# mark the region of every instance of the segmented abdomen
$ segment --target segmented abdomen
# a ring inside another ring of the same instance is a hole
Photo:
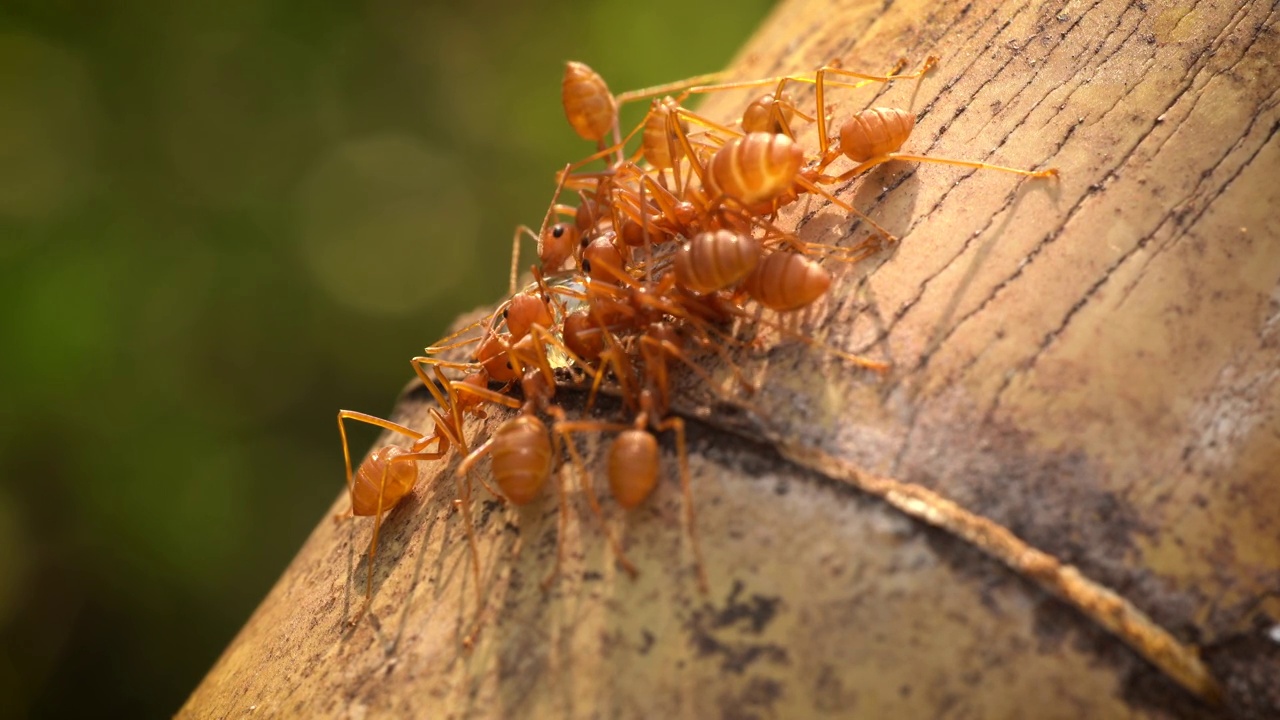
[[[612,127],[617,113],[616,103],[603,78],[588,66],[582,63],[571,61],[566,64],[566,68],[562,83],[562,102],[569,122],[577,133],[586,140],[601,141]]]
[[[656,486],[659,469],[657,442],[653,435],[643,429],[629,429],[619,434],[610,450],[608,472],[610,487],[619,505],[627,509],[636,507],[648,497]]]
[[[407,452],[395,446],[385,446],[372,452],[360,466],[353,481],[352,498],[352,514],[359,516],[371,516],[389,510],[411,491],[417,479],[417,467],[413,461],[391,463],[392,459]]]
[[[553,461],[551,444],[546,425],[534,415],[519,415],[500,426],[496,432],[491,456],[493,477],[508,500],[517,505],[524,505],[536,498],[550,476]]]
[[[908,111],[892,108],[874,107],[856,113],[841,127],[840,134],[841,151],[855,162],[861,162],[899,150],[909,137],[914,127],[915,116]]]
[[[827,270],[805,257],[792,252],[776,251],[764,257],[743,283],[743,287],[751,297],[764,306],[775,311],[791,311],[807,306],[823,295],[830,286],[831,276]]]
[[[761,252],[761,245],[759,240],[749,235],[740,235],[727,230],[700,233],[679,248],[674,259],[674,268],[677,280],[683,288],[698,294],[707,294],[733,286],[746,277],[759,263]]]
[[[747,206],[775,198],[791,188],[803,164],[804,156],[802,148],[785,135],[756,132],[731,140],[714,154],[708,166],[707,180],[716,194],[732,198]]]

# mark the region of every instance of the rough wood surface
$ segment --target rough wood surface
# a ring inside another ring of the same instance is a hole
[[[705,596],[697,588],[668,441],[668,477],[647,505],[627,515],[605,504],[642,576],[633,581],[617,569],[569,471],[563,472],[572,509],[564,574],[548,594],[538,587],[555,556],[557,497],[518,512],[482,496],[476,518],[484,575],[484,629],[470,652],[459,640],[477,612],[452,474],[458,459],[423,469],[417,493],[388,516],[376,568],[372,615],[348,629],[362,598],[369,521],[320,523],[284,576],[181,711],[179,716],[434,717],[1277,717],[1280,711],[1280,427],[1280,107],[1276,7],[1265,2],[1096,3],[900,2],[884,5],[793,0],[780,6],[731,71],[750,78],[840,59],[849,68],[884,70],[898,58],[940,54],[943,63],[919,85],[878,90],[877,104],[914,105],[921,118],[907,150],[1026,167],[1057,166],[1061,181],[1038,184],[993,172],[897,163],[875,171],[839,193],[903,238],[899,247],[859,266],[840,268],[828,298],[802,321],[822,341],[893,362],[892,375],[881,380],[801,344],[783,342],[742,354],[741,363],[762,385],[759,421],[727,411],[693,383],[686,397],[698,524],[712,587]],[[1118,592],[1184,643],[1197,645],[1227,694],[1222,708],[1201,704],[1098,625],[967,544],[787,458],[770,438],[820,450],[870,472],[919,483],[996,522]],[[867,230],[821,202],[802,202],[783,216],[808,240],[832,243]],[[411,392],[396,411],[401,422],[422,423],[429,404]],[[732,119],[744,101],[724,94],[703,106],[710,117]],[[871,95],[832,96],[838,116]],[[469,427],[483,438],[500,417]],[[572,412],[582,400],[567,390],[561,395]]]

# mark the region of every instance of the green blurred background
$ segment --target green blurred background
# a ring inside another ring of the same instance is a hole
[[[385,414],[410,374],[407,361],[460,314],[505,292],[512,229],[539,222],[554,187],[553,170],[591,151],[564,122],[558,90],[564,60],[581,59],[601,71],[616,92],[722,68],[769,10],[767,0],[707,5],[666,0],[451,5],[385,0],[358,5],[292,0],[157,3],[138,0],[7,0],[0,12],[0,506],[0,717],[158,717],[172,715],[255,607],[342,488],[341,456],[334,418],[339,407]],[[373,439],[367,431],[355,438],[358,453]]]

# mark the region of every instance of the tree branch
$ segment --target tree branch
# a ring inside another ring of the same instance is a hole
[[[321,522],[286,573],[180,713],[185,717],[265,715],[360,716],[1005,717],[1035,712],[1039,717],[1264,717],[1280,713],[1280,653],[1264,631],[1280,618],[1276,466],[1280,445],[1280,248],[1273,208],[1280,205],[1275,9],[1240,1],[1166,9],[1105,0],[1090,6],[972,2],[835,7],[811,0],[781,4],[729,72],[744,79],[815,67],[834,58],[848,68],[882,73],[904,54],[914,62],[938,53],[943,63],[919,84],[828,93],[836,121],[866,102],[917,109],[919,121],[905,151],[1027,168],[1057,166],[1061,181],[1038,184],[995,172],[899,162],[877,168],[835,193],[903,239],[896,249],[854,266],[830,265],[837,278],[823,303],[796,322],[826,344],[893,363],[886,380],[762,327],[762,347],[734,355],[762,390],[748,402],[761,416],[747,423],[695,377],[682,377],[677,392],[689,417],[694,496],[711,589],[698,592],[669,439],[664,480],[647,504],[627,514],[605,501],[609,526],[641,573],[634,581],[618,569],[571,466],[560,471],[571,505],[562,575],[548,594],[537,587],[556,555],[558,493],[519,511],[482,496],[475,513],[484,600],[477,609],[453,478],[457,458],[422,469],[417,492],[387,516],[377,558],[371,614],[349,629],[361,602],[371,521]],[[1111,589],[1181,645],[1198,644],[1226,694],[1223,708],[1204,706],[1086,617],[1037,588],[1035,573],[1010,571],[956,536],[907,519],[898,508],[828,481],[854,469],[864,478],[893,477],[949,499]],[[786,210],[779,222],[809,241],[848,246],[867,236],[867,228],[824,202],[808,199]],[[746,95],[713,94],[699,112],[724,123],[740,114]],[[431,404],[410,392],[393,419],[420,428]],[[609,438],[587,437],[588,475],[602,478],[599,449]],[[505,416],[496,414],[467,428],[478,442]],[[478,617],[484,622],[474,650],[460,643]],[[581,413],[582,397],[566,390],[560,398],[569,413]],[[807,149],[818,145],[811,125],[797,135]],[[752,443],[722,429],[756,431]]]

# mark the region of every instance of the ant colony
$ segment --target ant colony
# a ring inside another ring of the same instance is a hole
[[[352,515],[373,516],[364,603],[353,624],[368,611],[373,589],[373,567],[383,515],[412,493],[422,464],[443,461],[457,447],[457,506],[462,515],[477,598],[477,619],[463,641],[469,647],[478,631],[484,603],[470,479],[475,475],[490,494],[518,506],[538,500],[567,457],[576,468],[588,505],[604,527],[604,515],[577,446],[579,434],[611,435],[605,466],[609,487],[619,507],[629,510],[645,504],[660,479],[659,435],[673,437],[685,517],[699,588],[709,589],[696,529],[683,418],[672,413],[673,372],[689,372],[736,406],[761,415],[743,396],[757,390],[731,358],[746,331],[758,325],[820,349],[865,372],[884,374],[889,364],[831,348],[792,328],[785,316],[813,305],[833,284],[829,263],[859,263],[899,240],[830,190],[894,159],[988,169],[1034,178],[1053,178],[1056,169],[1029,170],[900,152],[914,130],[915,114],[896,107],[872,107],[846,115],[830,137],[828,90],[921,79],[939,60],[929,56],[915,73],[903,74],[904,59],[883,75],[866,75],[831,64],[810,72],[728,83],[715,74],[613,96],[601,76],[580,62],[566,64],[561,99],[569,125],[597,151],[558,170],[554,195],[537,230],[521,225],[513,236],[508,296],[493,313],[428,347],[410,365],[436,403],[421,430],[356,411],[338,411]],[[1125,599],[1014,536],[1007,529],[919,486],[863,473],[844,461],[764,431],[785,459],[875,496],[903,513],[962,539],[1076,608],[1197,696],[1211,700],[1222,692],[1193,647],[1181,643]],[[825,245],[807,241],[777,224],[778,212],[804,196],[815,197],[859,219],[872,233],[851,246]],[[761,89],[731,127],[684,107],[691,96],[714,92]],[[619,398],[622,416],[607,419],[572,417],[556,403],[557,387],[588,388],[587,412],[602,389]],[[347,419],[369,424],[405,437],[407,444],[376,447],[353,472],[346,432]],[[466,438],[466,418],[484,418],[496,406],[513,411],[486,439]],[[557,479],[560,530],[555,563],[541,585],[548,589],[560,570],[567,515],[564,481]],[[650,100],[644,119],[623,137],[618,124],[621,104]],[[532,281],[520,289],[520,249],[525,238],[535,241],[538,261],[531,269]],[[709,357],[732,376],[741,392],[725,391],[700,360]],[[620,567],[633,577],[638,571],[606,527],[604,533]],[[796,122],[816,124],[817,148],[796,140]],[[813,108],[800,106],[788,89],[812,84]],[[487,458],[493,484],[472,470]]]
[[[538,229],[520,226],[513,237],[508,296],[493,313],[432,345],[410,363],[436,402],[424,428],[414,428],[356,411],[338,412],[352,515],[374,517],[363,606],[353,623],[367,612],[373,592],[373,568],[383,516],[413,491],[422,464],[441,462],[457,448],[457,501],[469,547],[478,609],[483,607],[480,564],[473,519],[473,475],[496,497],[519,506],[538,500],[567,457],[576,468],[589,506],[604,526],[602,511],[577,445],[580,434],[595,433],[611,438],[605,463],[608,485],[618,505],[627,510],[645,504],[660,480],[660,436],[673,438],[684,512],[698,583],[705,592],[708,583],[697,536],[683,418],[672,414],[673,373],[692,372],[714,392],[752,412],[744,397],[755,389],[731,358],[744,330],[760,325],[828,352],[869,373],[885,374],[889,364],[827,347],[787,324],[786,315],[813,305],[832,285],[831,263],[856,263],[897,242],[897,238],[830,190],[887,161],[902,160],[985,168],[1037,178],[1055,177],[1055,169],[1031,171],[899,152],[913,131],[915,117],[909,110],[877,106],[847,115],[830,138],[826,102],[830,90],[921,79],[938,60],[929,56],[917,71],[902,75],[905,59],[883,75],[866,75],[830,65],[808,72],[729,83],[714,74],[613,96],[601,76],[580,62],[566,64],[561,99],[570,126],[597,151],[558,170],[552,199]],[[805,196],[816,197],[861,220],[872,232],[851,247],[807,242],[777,223],[778,211]],[[690,97],[729,90],[758,92],[732,127],[685,108]],[[602,389],[619,398],[621,417],[570,417],[556,402],[557,386],[589,387],[588,412]],[[353,470],[345,423],[350,419],[402,435],[408,444],[377,447]],[[466,437],[467,417],[484,418],[495,406],[514,411],[485,439]],[[548,588],[560,570],[567,508],[564,483],[557,479],[560,528],[556,563],[542,583]],[[619,129],[619,106],[648,99],[644,119],[624,136]],[[527,287],[519,288],[521,246],[527,237],[536,243],[537,261]],[[722,389],[702,360],[709,358],[733,375],[739,392]],[[817,147],[805,147],[793,130],[795,123],[816,123]],[[606,528],[605,535],[620,567],[634,577],[636,568]],[[798,104],[790,90],[813,85],[814,106]],[[491,483],[473,469],[487,458]]]

